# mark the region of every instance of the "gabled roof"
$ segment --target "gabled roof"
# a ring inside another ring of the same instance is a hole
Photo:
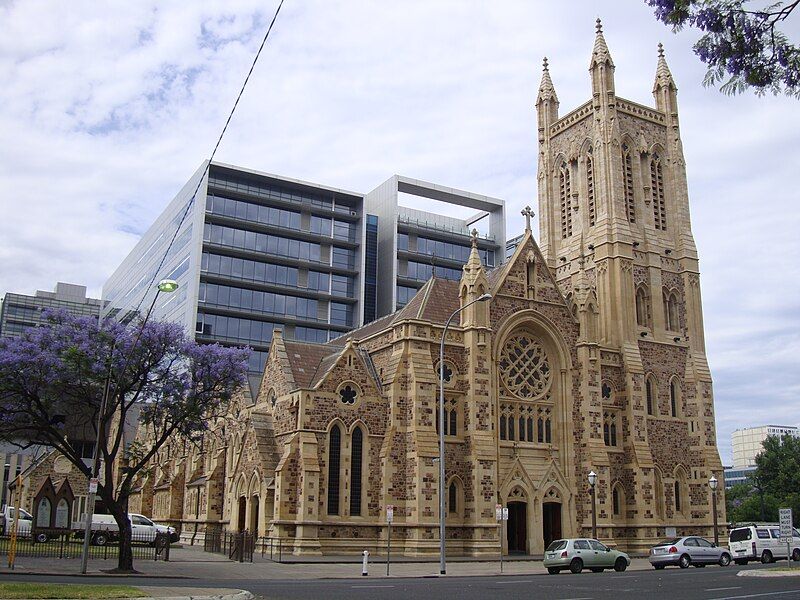
[[[306,388],[310,386],[314,376],[321,361],[325,358],[333,354],[341,352],[341,348],[332,345],[322,344],[318,344],[288,340],[284,340],[284,344],[294,380],[297,386],[301,388]]]

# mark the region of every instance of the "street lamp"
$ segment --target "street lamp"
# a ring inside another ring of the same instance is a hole
[[[440,566],[440,574],[446,574],[445,544],[445,462],[444,421],[444,348],[447,330],[453,318],[468,307],[477,302],[485,302],[492,298],[491,294],[485,293],[453,312],[447,320],[442,335],[440,346],[439,369],[439,492]]]
[[[96,498],[96,483],[93,490],[93,480],[97,480],[99,472],[99,450],[100,436],[104,431],[105,412],[109,395],[113,363],[112,359],[115,346],[112,344],[111,353],[109,357],[107,374],[97,418],[97,438],[94,445],[92,461],[92,476],[90,480],[86,509],[86,521],[84,527],[84,535],[81,568],[81,573],[86,575],[87,569],[92,520]],[[173,293],[179,286],[178,282],[171,279],[163,279],[156,285],[156,293],[129,351],[133,352],[153,311],[159,293]],[[120,377],[124,376],[127,366],[129,355],[123,364]]]
[[[592,503],[592,510],[591,514],[592,520],[592,538],[597,539],[596,524],[596,497],[595,488],[597,480],[597,474],[592,470],[588,475],[588,480],[590,487],[590,491]]]
[[[715,546],[718,545],[718,526],[717,503],[716,492],[718,485],[718,480],[713,474],[709,480],[709,486],[712,492],[712,510],[713,520],[714,538],[714,542]]]

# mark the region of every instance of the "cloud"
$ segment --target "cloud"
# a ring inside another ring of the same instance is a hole
[[[800,164],[800,126],[795,99],[724,95],[701,86],[704,69],[690,49],[696,35],[687,30],[676,36],[657,22],[644,2],[602,3],[585,0],[564,4],[539,2],[316,2],[286,3],[217,157],[221,161],[364,192],[396,173],[506,199],[509,237],[522,230],[521,207],[536,204],[536,126],[534,105],[543,55],[548,56],[563,115],[589,98],[588,65],[598,13],[615,62],[617,94],[650,105],[658,40],[665,43],[669,64],[678,83],[682,134],[687,161],[694,234],[700,251],[708,356],[714,372],[718,432],[725,460],[731,429],[766,422],[800,423],[798,348],[799,287],[796,165]],[[109,3],[29,0],[0,4],[4,33],[0,40],[0,128],[5,138],[0,150],[0,290],[28,293],[64,280],[87,284],[94,295],[162,209],[210,152],[277,3],[257,0]]]

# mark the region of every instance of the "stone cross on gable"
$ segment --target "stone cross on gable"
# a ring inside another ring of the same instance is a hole
[[[477,247],[478,235],[478,231],[475,227],[471,232],[472,244],[473,247]]]
[[[531,219],[535,214],[530,206],[526,206],[520,213],[525,217],[526,221],[526,231],[531,231]]]

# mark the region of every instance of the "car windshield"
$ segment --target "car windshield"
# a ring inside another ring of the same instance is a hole
[[[750,540],[752,536],[750,528],[743,528],[741,529],[734,529],[730,534],[730,542],[737,542],[741,541]]]
[[[567,544],[567,540],[555,540],[548,546],[546,551],[551,552],[561,550],[565,548]]]
[[[657,546],[661,546],[674,545],[680,542],[682,538],[671,538],[658,543]]]
[[[19,509],[19,519],[21,520],[32,521],[33,519],[32,515],[23,509]],[[11,519],[15,518],[15,513],[14,515],[15,508],[9,508],[9,515]]]

